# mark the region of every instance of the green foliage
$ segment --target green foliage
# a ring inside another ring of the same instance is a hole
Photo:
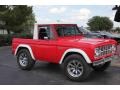
[[[113,22],[107,17],[94,16],[94,18],[93,16],[90,20],[89,18],[87,25],[89,26],[90,30],[95,31],[99,31],[106,30],[107,31],[113,28]]]
[[[10,45],[10,44],[12,40],[12,36],[10,35],[0,35],[0,46],[5,46]]]
[[[5,29],[9,32],[7,33],[10,34],[10,31],[17,33],[19,33],[25,30],[26,26],[24,25],[29,24],[28,22],[30,22],[30,24],[29,26],[32,25],[32,27],[35,21],[35,19],[32,11],[32,7],[25,5],[11,5],[13,6],[7,5],[1,5],[0,8],[0,20],[6,24],[1,26],[5,27],[3,28]]]
[[[116,32],[120,33],[120,27],[117,27],[113,30]]]
[[[32,39],[33,35],[32,34],[28,34],[22,33],[21,34],[17,34],[5,35],[0,35],[0,46],[5,46],[13,44],[12,43],[12,39],[15,38],[21,38],[28,39]]]

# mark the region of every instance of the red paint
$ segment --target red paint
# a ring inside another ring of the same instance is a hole
[[[100,57],[96,59],[94,57],[94,49],[99,46],[110,44],[115,44],[117,43],[113,40],[107,39],[109,40],[103,39],[87,39],[82,36],[83,35],[78,35],[66,37],[59,37],[56,32],[56,26],[61,25],[59,24],[47,24],[45,25],[50,25],[52,31],[54,35],[54,39],[52,40],[41,40],[25,39],[15,38],[13,39],[12,48],[12,52],[15,53],[16,48],[21,44],[25,44],[29,45],[32,49],[32,51],[36,60],[40,60],[50,62],[59,63],[60,60],[62,56],[67,49],[74,48],[80,49],[84,51],[88,56],[92,62],[97,61],[95,60],[100,60],[101,58],[108,57],[114,54],[105,55],[104,57]],[[77,26],[76,24],[62,24],[63,26],[67,25],[68,26],[74,26],[78,27]],[[40,26],[46,26],[44,25],[37,25]]]

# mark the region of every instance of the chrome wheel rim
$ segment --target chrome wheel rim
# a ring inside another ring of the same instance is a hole
[[[73,60],[69,62],[67,66],[67,70],[69,74],[73,77],[80,77],[83,73],[83,66],[80,61],[76,60]]]
[[[21,53],[19,56],[19,61],[20,65],[24,67],[27,66],[28,62],[28,59],[26,53]]]

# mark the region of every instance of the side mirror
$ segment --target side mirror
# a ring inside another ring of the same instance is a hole
[[[44,37],[44,40],[48,40],[49,38],[48,37]]]

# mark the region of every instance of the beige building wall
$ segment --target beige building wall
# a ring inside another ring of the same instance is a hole
[[[5,30],[0,30],[0,34],[7,34],[7,31]]]

